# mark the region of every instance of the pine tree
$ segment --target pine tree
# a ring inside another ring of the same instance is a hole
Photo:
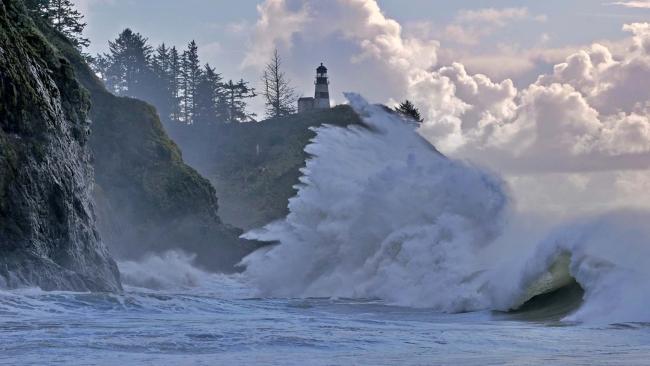
[[[254,88],[249,87],[249,83],[241,79],[239,82],[235,83],[231,80],[224,85],[225,96],[224,94],[225,119],[226,123],[244,122],[251,120],[256,115],[253,113],[247,113],[246,109],[247,105],[246,100],[256,96]]]
[[[412,119],[419,123],[423,123],[423,119],[417,107],[416,107],[408,100],[406,100],[398,106],[395,110],[396,111],[404,116]]]
[[[112,64],[108,74],[117,80],[116,91],[119,95],[129,96],[135,98],[146,99],[152,89],[150,83],[153,79],[153,75],[150,67],[150,63],[152,52],[152,48],[147,43],[148,39],[128,28],[121,33],[115,41],[109,42],[110,57]]]
[[[219,115],[217,105],[223,94],[221,79],[221,75],[215,72],[217,71],[208,64],[206,64],[201,75],[196,92],[195,99],[195,109],[194,124],[202,126],[206,126],[216,124],[220,116]]]
[[[165,120],[169,119],[172,113],[173,108],[170,102],[172,99],[171,91],[170,68],[170,50],[164,43],[157,47],[155,54],[151,57],[151,69],[153,76],[152,94],[150,97],[150,102],[156,106],[160,116]]]
[[[195,99],[198,86],[201,75],[201,69],[198,54],[198,48],[194,40],[188,44],[188,49],[183,52],[182,63],[182,71],[181,75],[182,79],[182,93],[184,122],[188,124],[193,123],[193,118],[196,113]]]
[[[26,7],[32,14],[47,18],[48,12],[49,4],[51,0],[25,0],[24,2]]]
[[[163,80],[167,79],[169,70],[170,58],[170,49],[163,43],[157,47],[155,53],[151,59],[151,68],[155,76]]]
[[[54,28],[65,36],[79,49],[90,46],[90,41],[82,35],[87,24],[83,20],[84,16],[76,9],[74,4],[69,0],[26,0],[25,3],[28,9],[34,14],[38,14],[49,22]]]
[[[170,51],[169,83],[170,89],[169,98],[170,96],[169,104],[171,108],[170,115],[173,122],[181,122],[181,110],[180,84],[182,72],[182,61],[180,56],[176,47],[172,47]]]
[[[290,84],[289,80],[281,69],[282,63],[277,49],[276,49],[269,63],[266,66],[262,78],[264,89],[263,95],[265,99],[266,111],[268,117],[278,117],[287,115],[295,112],[295,104],[297,99],[294,88]]]
[[[109,55],[105,54],[98,54],[92,58],[90,65],[94,73],[102,80],[109,90],[113,91],[114,89],[110,80],[109,79],[109,70],[111,67],[112,63]]]

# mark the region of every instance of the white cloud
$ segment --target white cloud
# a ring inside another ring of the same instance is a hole
[[[482,74],[470,73],[462,63],[453,62],[448,66],[438,67],[438,59],[449,60],[455,54],[439,47],[438,42],[427,35],[426,29],[405,32],[399,23],[383,14],[374,0],[339,0],[332,2],[269,0],[258,7],[260,15],[247,59],[249,63],[279,45],[289,49],[334,38],[341,42],[336,46],[345,49],[351,62],[356,62],[359,76],[368,70],[385,74],[384,85],[395,99],[409,98],[420,107],[426,120],[421,129],[422,134],[445,152],[474,159],[505,171],[580,171],[646,167],[650,151],[650,89],[646,86],[650,77],[650,25],[646,23],[628,24],[623,29],[632,34],[625,47],[597,44],[580,50],[564,49],[546,49],[541,46],[522,51],[503,47],[502,54],[509,57],[512,67],[531,68],[539,60],[557,63],[551,72],[541,76],[530,85],[517,89],[511,80],[495,81]],[[524,19],[543,20],[524,8],[498,9],[459,12],[456,22],[482,23],[501,27],[510,21]],[[509,60],[503,56],[489,61],[496,66]],[[471,67],[480,64],[480,59],[466,58]],[[517,54],[526,56],[517,64]],[[568,53],[562,62],[556,61]]]
[[[534,15],[530,13],[528,9],[524,7],[518,8],[487,8],[475,10],[461,10],[452,23],[446,26],[441,36],[444,40],[469,45],[474,45],[479,43],[481,39],[495,32],[497,29],[505,27],[514,22],[519,21],[530,20],[542,22],[546,21],[546,15]]]
[[[423,41],[416,38],[404,38],[401,25],[395,20],[385,17],[374,0],[338,0],[334,2],[321,2],[274,0],[268,0],[257,8],[261,16],[256,24],[252,44],[244,62],[245,66],[259,64],[260,59],[266,59],[273,48],[283,45],[290,49],[294,35],[299,34],[313,42],[317,42],[329,36],[337,35],[346,40],[354,43],[360,51],[351,57],[352,62],[359,62],[370,59],[378,60],[403,71],[416,68],[427,68],[436,64],[437,41]]]
[[[267,0],[263,3],[256,6],[259,14],[259,18],[255,26],[252,43],[243,62],[243,66],[247,66],[262,67],[270,56],[275,48],[282,44],[287,47],[291,47],[294,33],[301,31],[306,23],[310,20],[307,4],[305,2],[300,9],[296,10],[289,9],[287,1],[283,0]]]
[[[467,80],[481,80],[484,85],[504,87],[504,83],[497,84],[481,75],[468,75],[462,65],[455,63],[453,76],[444,68],[430,74],[429,87],[413,86],[409,96],[423,106],[428,119],[421,133],[447,151],[455,151],[459,154],[509,168],[528,164],[527,169],[553,169],[548,165],[555,165],[556,169],[615,169],[621,162],[617,157],[623,156],[632,167],[645,167],[645,162],[635,156],[650,154],[650,89],[646,88],[650,76],[650,26],[644,23],[626,25],[623,30],[632,32],[633,46],[617,60],[606,46],[597,44],[574,53],[555,66],[552,73],[540,76],[536,82],[519,91],[495,93],[495,88],[473,88],[474,94],[467,94]],[[596,159],[600,164],[585,163],[589,159]],[[437,84],[447,84],[444,89],[436,88]],[[445,100],[446,109],[440,105],[439,100]],[[433,98],[426,95],[437,94]]]
[[[496,25],[502,27],[513,21],[518,20],[533,19],[539,21],[546,21],[546,15],[538,15],[534,16],[530,14],[529,10],[524,7],[520,8],[504,8],[500,9],[494,8],[489,8],[474,10],[464,10],[460,11],[457,17],[457,22],[462,23],[478,23],[482,22]]]
[[[639,0],[635,1],[621,1],[609,3],[611,5],[616,5],[623,6],[629,8],[633,8],[650,9],[650,0]]]

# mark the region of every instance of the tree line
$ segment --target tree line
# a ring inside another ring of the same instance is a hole
[[[87,24],[83,20],[84,16],[78,11],[70,0],[25,0],[25,5],[32,15],[40,17],[50,23],[56,30],[60,32],[69,39],[71,43],[81,51],[82,47],[88,47],[90,43],[89,39],[83,36],[83,32]]]
[[[246,122],[254,118],[255,114],[247,110],[247,100],[256,96],[255,89],[242,79],[224,81],[222,76],[208,63],[202,65],[199,59],[198,47],[195,41],[191,41],[184,50],[180,51],[174,46],[169,47],[164,43],[153,49],[144,36],[127,28],[119,34],[115,40],[109,42],[109,52],[95,56],[92,64],[95,72],[102,79],[109,90],[118,95],[142,99],[155,105],[161,117],[169,121],[193,125],[208,125],[218,123]]]
[[[84,55],[109,90],[118,95],[142,99],[154,105],[164,120],[186,125],[205,126],[223,123],[245,122],[253,120],[257,116],[248,110],[248,100],[257,96],[255,89],[244,79],[226,81],[210,64],[201,65],[198,54],[198,45],[192,40],[182,52],[174,46],[169,47],[164,43],[153,49],[145,37],[127,28],[121,32],[115,40],[109,42],[109,52],[95,56]],[[75,7],[71,0],[24,0],[30,13],[45,20],[65,36],[81,51],[83,47],[88,47],[91,41],[83,35],[86,24],[83,16]],[[297,95],[282,68],[282,61],[276,49],[265,67],[261,79],[267,118],[279,117],[295,113]],[[394,110],[418,122],[423,121],[418,109],[407,99]]]

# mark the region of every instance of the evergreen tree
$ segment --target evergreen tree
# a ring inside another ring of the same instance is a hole
[[[197,88],[195,98],[195,115],[193,120],[195,125],[205,126],[215,124],[220,118],[218,111],[217,104],[222,97],[223,92],[222,91],[221,75],[215,72],[215,69],[208,64],[206,64],[200,78]]]
[[[170,113],[170,117],[173,122],[181,122],[181,112],[180,83],[182,72],[182,61],[180,56],[176,47],[172,47],[169,54],[170,61],[169,70],[169,82],[170,92],[169,94],[170,100],[168,101],[171,108]]]
[[[32,14],[40,16],[46,18],[48,17],[48,12],[49,4],[51,0],[25,0],[24,2],[26,7]]]
[[[231,79],[228,83],[224,84],[225,97],[222,104],[225,108],[225,120],[227,123],[246,122],[256,115],[254,114],[248,114],[246,111],[247,104],[246,100],[256,96],[254,88],[249,87],[248,83],[242,79],[235,84]]]
[[[196,113],[196,109],[195,100],[198,86],[202,72],[198,55],[198,48],[194,40],[188,44],[188,49],[183,53],[182,62],[182,73],[181,73],[183,89],[182,93],[184,122],[189,124],[193,123],[193,118]]]
[[[414,106],[409,100],[405,100],[403,103],[399,104],[395,111],[405,116],[414,120],[419,123],[423,123],[423,119],[417,107]]]
[[[159,114],[165,120],[169,119],[172,113],[172,105],[170,102],[172,99],[171,91],[170,68],[170,50],[164,43],[157,47],[157,48],[151,59],[151,69],[153,76],[152,94],[150,97],[150,102],[156,106]]]
[[[152,52],[151,46],[147,45],[147,39],[141,35],[127,28],[119,34],[118,38],[109,42],[109,47],[110,53],[108,56],[110,66],[106,72],[108,81],[107,86],[117,94],[127,96],[144,99],[148,99],[149,93],[152,89],[153,74],[150,68],[150,63]]]
[[[262,78],[264,89],[263,95],[265,99],[266,111],[268,117],[278,117],[294,113],[295,111],[295,104],[297,99],[294,88],[290,84],[289,80],[281,69],[282,63],[277,49],[276,49],[269,63],[266,66]]]
[[[113,90],[112,84],[109,80],[109,70],[111,67],[112,63],[109,55],[105,54],[98,54],[92,58],[92,61],[90,65],[94,73],[102,80],[109,90]]]
[[[170,50],[164,43],[156,48],[156,50],[151,59],[151,69],[155,76],[163,80],[167,79],[170,67]]]
[[[138,98],[152,103],[157,109],[163,121],[182,122],[188,125],[207,126],[222,122],[244,122],[252,119],[254,115],[247,112],[247,100],[256,96],[254,89],[245,81],[223,83],[220,74],[208,64],[202,67],[199,63],[198,48],[194,41],[190,42],[186,50],[181,55],[175,46],[170,48],[163,43],[154,50],[147,44],[147,38],[126,28],[114,41],[109,42],[110,53],[97,55],[92,62],[93,71],[103,80],[108,89],[116,94]],[[281,82],[285,81],[284,75],[279,75]]]
[[[78,11],[70,0],[26,0],[25,3],[28,9],[34,14],[38,14],[49,22],[58,31],[68,38],[78,49],[89,46],[90,41],[82,35],[87,24],[83,20],[84,16]]]

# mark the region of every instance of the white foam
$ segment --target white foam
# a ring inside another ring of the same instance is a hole
[[[344,128],[325,126],[316,129],[317,136],[305,151],[314,156],[307,163],[297,195],[289,201],[290,214],[285,219],[246,234],[246,238],[280,242],[275,246],[260,250],[245,258],[246,276],[263,296],[294,297],[322,296],[384,299],[390,303],[454,312],[488,309],[507,310],[518,306],[531,296],[531,285],[546,291],[567,282],[566,275],[553,277],[545,273],[562,254],[570,255],[570,273],[585,289],[585,304],[566,320],[615,322],[650,320],[650,310],[645,306],[650,298],[650,271],[645,264],[650,253],[650,214],[637,211],[614,213],[563,225],[545,235],[547,221],[512,213],[509,209],[508,189],[499,177],[467,163],[443,157],[417,134],[411,124],[377,106],[370,105],[357,95],[347,95],[352,105],[370,129],[355,126]]]
[[[502,222],[508,203],[503,182],[495,176],[465,163],[445,158],[416,133],[412,124],[378,106],[370,105],[357,95],[347,95],[351,103],[371,129],[356,126],[343,128],[325,126],[317,129],[317,136],[305,151],[314,156],[307,163],[297,196],[290,200],[290,214],[284,220],[246,234],[247,238],[281,242],[278,246],[257,252],[246,258],[247,274],[264,295],[291,296],[378,297],[397,304],[433,307],[447,311],[473,310],[486,306],[478,290],[481,267],[472,253],[489,243],[501,232]]]

